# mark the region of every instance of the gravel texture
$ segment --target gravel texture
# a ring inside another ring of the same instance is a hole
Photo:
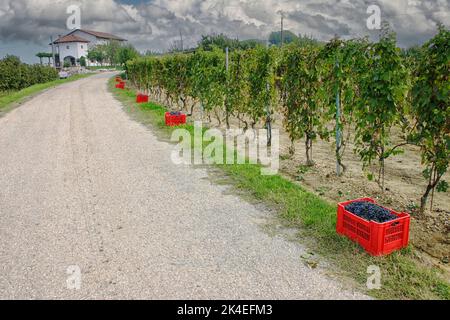
[[[0,118],[0,298],[5,299],[104,299],[357,299],[366,297],[326,275],[322,266],[312,270],[301,260],[305,250],[301,245],[264,231],[263,226],[272,214],[229,193],[229,187],[217,185],[210,181],[207,170],[171,164],[170,156],[173,146],[159,140],[148,129],[129,118],[107,88],[108,73],[55,87]],[[81,289],[67,289],[68,267],[74,265],[81,269]]]

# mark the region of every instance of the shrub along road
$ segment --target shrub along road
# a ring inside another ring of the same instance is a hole
[[[231,194],[226,186],[216,185],[209,180],[207,170],[171,164],[170,156],[173,146],[159,140],[152,132],[129,118],[107,88],[108,75],[98,75],[82,80],[65,84],[39,95],[0,119],[0,240],[0,298],[142,298],[155,299],[178,298],[230,298],[349,299],[366,297],[326,275],[324,268],[309,269],[301,260],[306,250],[298,244],[264,231],[263,226],[271,221],[272,214]],[[77,290],[67,289],[68,269],[71,265],[81,268],[81,288]]]

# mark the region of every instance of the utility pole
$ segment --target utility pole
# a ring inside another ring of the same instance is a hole
[[[281,16],[281,47],[283,47],[284,43],[284,15],[282,11]]]
[[[180,30],[179,33],[180,31],[180,36],[181,50],[183,53],[184,49],[183,38],[181,28]]]
[[[229,70],[229,49],[230,48],[226,47],[226,70],[227,74]]]
[[[55,53],[53,38],[51,35],[50,39],[51,41],[52,51],[53,67],[56,68]]]

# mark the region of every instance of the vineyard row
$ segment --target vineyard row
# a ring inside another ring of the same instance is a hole
[[[435,190],[445,192],[448,188],[448,183],[442,179],[448,168],[450,159],[450,31],[441,25],[436,36],[421,47],[401,51],[396,45],[395,34],[386,30],[375,44],[365,39],[344,40],[334,39],[324,45],[288,45],[281,48],[275,47],[233,51],[227,54],[221,48],[210,51],[198,50],[194,53],[138,58],[127,63],[127,70],[130,80],[136,87],[169,105],[174,103],[191,114],[199,110],[209,115],[225,115],[226,126],[230,127],[230,117],[241,119],[247,129],[261,122],[270,130],[274,112],[281,112],[284,117],[284,124],[293,146],[295,141],[305,139],[307,164],[313,165],[312,145],[317,137],[327,140],[336,139],[336,159],[343,173],[346,169],[343,156],[350,138],[354,139],[355,151],[359,156],[365,168],[376,165],[376,174],[368,177],[376,180],[384,191],[385,163],[386,159],[401,152],[403,146],[410,144],[420,147],[427,187],[421,199],[420,213],[423,214],[429,197]],[[393,143],[391,131],[395,127],[401,128],[401,143]]]

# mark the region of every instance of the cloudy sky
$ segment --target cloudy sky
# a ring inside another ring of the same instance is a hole
[[[422,43],[436,33],[436,22],[440,21],[448,27],[450,23],[450,0],[0,0],[0,58],[9,53],[17,55],[27,62],[38,62],[34,55],[40,51],[50,51],[48,44],[51,35],[55,36],[69,32],[65,23],[70,15],[66,13],[68,5],[78,5],[81,9],[81,28],[112,33],[125,38],[141,51],[147,50],[164,51],[182,35],[187,46],[194,46],[202,34],[221,33],[241,39],[266,39],[271,31],[279,30],[281,12],[285,17],[285,27],[297,34],[306,34],[322,40],[328,40],[336,34],[344,38],[348,38],[368,35],[375,39],[379,31],[367,29],[368,7],[375,4],[381,8],[381,18],[389,22],[391,26],[397,33],[400,46],[406,47]]]

